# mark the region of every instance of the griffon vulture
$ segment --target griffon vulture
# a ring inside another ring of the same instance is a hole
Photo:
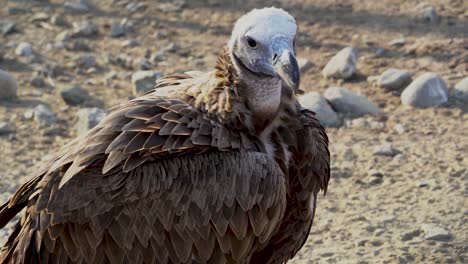
[[[0,229],[25,208],[24,214],[0,252],[0,263],[282,263],[292,258],[306,241],[314,216],[319,190],[326,190],[329,178],[329,156],[327,135],[313,112],[302,108],[296,99],[300,78],[294,47],[297,28],[294,18],[282,9],[267,8],[253,10],[240,18],[235,24],[231,38],[221,53],[214,69],[208,73],[190,72],[158,79],[154,91],[113,108],[105,119],[85,135],[70,142],[47,163],[0,208]]]

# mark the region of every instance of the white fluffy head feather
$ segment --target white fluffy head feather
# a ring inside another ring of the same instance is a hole
[[[247,35],[252,35],[256,36],[258,41],[267,42],[272,40],[277,37],[287,38],[288,39],[293,40],[296,34],[297,28],[295,20],[289,13],[282,9],[273,7],[268,8],[255,9],[239,18],[235,24],[228,47],[232,50],[232,49],[237,38]]]

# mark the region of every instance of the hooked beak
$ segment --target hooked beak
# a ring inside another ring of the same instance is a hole
[[[277,73],[286,84],[287,85],[296,92],[299,90],[300,78],[300,73],[298,64],[296,59],[293,53],[286,49],[284,49],[282,53],[278,56],[274,62],[275,67]]]

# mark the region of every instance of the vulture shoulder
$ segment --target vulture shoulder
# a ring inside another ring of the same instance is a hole
[[[245,260],[255,252],[263,248],[277,231],[286,207],[286,182],[284,174],[273,157],[267,154],[263,142],[246,131],[214,119],[214,111],[229,110],[226,102],[202,111],[195,104],[208,106],[209,98],[201,99],[197,97],[170,99],[150,94],[116,107],[98,126],[66,146],[31,180],[22,186],[9,201],[0,207],[0,228],[4,227],[19,211],[26,207],[26,212],[0,253],[0,263],[64,263],[71,262],[102,263],[175,263],[196,261],[201,262],[213,261],[217,263]],[[168,82],[173,85],[196,87],[199,75],[164,78],[158,85]],[[238,120],[247,117],[239,115]]]

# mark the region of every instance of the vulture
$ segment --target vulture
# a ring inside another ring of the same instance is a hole
[[[193,71],[164,77],[156,81],[155,88],[147,94],[114,107],[98,125],[65,146],[48,161],[0,207],[0,229],[22,211],[21,217],[0,252],[0,263],[281,263],[292,259],[306,241],[314,217],[317,195],[328,188],[330,159],[327,136],[315,113],[301,107],[295,97],[299,92],[300,75],[295,50],[297,26],[294,18],[284,10],[272,7],[252,10],[235,23],[230,40],[221,51],[215,67],[209,72]]]

